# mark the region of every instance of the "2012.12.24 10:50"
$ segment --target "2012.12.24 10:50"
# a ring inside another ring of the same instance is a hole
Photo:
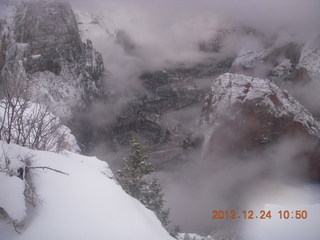
[[[212,219],[216,220],[229,219],[271,219],[273,214],[270,210],[268,211],[262,210],[258,212],[252,211],[254,210],[243,211],[239,214],[234,210],[230,211],[214,210],[216,211],[212,211]],[[303,210],[298,210],[290,212],[287,210],[284,211],[278,211],[278,215],[280,219],[305,219],[309,216],[308,215],[307,211]]]

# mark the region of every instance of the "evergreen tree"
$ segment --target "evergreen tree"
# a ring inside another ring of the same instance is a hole
[[[149,209],[153,211],[164,226],[167,226],[169,223],[169,209],[165,209],[164,206],[165,203],[164,196],[161,185],[158,183],[158,179],[154,176],[151,180],[147,180],[149,175],[155,171],[148,161],[149,157],[136,138],[132,138],[130,142],[129,156],[124,162],[121,169],[117,173],[117,179],[119,183],[127,193],[137,199]]]
[[[167,226],[169,223],[169,209],[164,209],[165,200],[164,199],[164,195],[162,191],[162,188],[158,181],[157,177],[153,177],[153,179],[149,182],[148,183],[146,191],[144,191],[144,197],[142,201],[142,202],[146,207],[154,212],[157,216],[163,225],[163,226]]]

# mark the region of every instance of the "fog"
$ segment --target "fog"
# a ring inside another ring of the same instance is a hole
[[[320,81],[313,81],[297,88],[295,88],[289,87],[289,89],[296,98],[312,113],[319,118],[320,116],[320,94],[319,96],[320,88]]]
[[[252,41],[252,36],[248,36],[237,30],[229,35],[221,44],[220,52],[207,52],[199,51],[199,43],[214,39],[220,29],[238,29],[240,25],[256,29],[265,41],[281,41],[284,36],[291,38],[295,41],[303,43],[310,39],[318,30],[319,15],[317,11],[320,1],[305,1],[287,0],[279,1],[251,0],[238,1],[234,0],[220,1],[213,1],[205,0],[195,1],[167,0],[163,1],[157,0],[148,1],[144,0],[131,1],[127,0],[115,1],[110,0],[104,1],[92,0],[94,1],[71,1],[72,6],[76,9],[92,12],[100,16],[104,16],[104,26],[108,33],[94,32],[89,32],[84,36],[93,40],[94,45],[103,55],[106,68],[109,73],[106,78],[106,83],[115,97],[109,106],[111,112],[120,111],[125,104],[136,96],[138,92],[144,92],[138,77],[145,71],[153,71],[182,65],[186,66],[205,61],[209,58],[218,60],[230,56],[236,56],[242,48]],[[271,68],[267,65],[255,70],[264,73]],[[263,78],[263,74],[255,74],[255,75]],[[104,118],[107,123],[113,120]],[[117,114],[109,114],[114,117]]]
[[[212,211],[217,210],[227,211],[236,210],[239,212],[246,210],[258,209],[263,210],[266,204],[271,204],[287,206],[294,203],[305,204],[310,203],[305,199],[303,194],[288,198],[283,197],[284,192],[290,189],[302,193],[305,185],[308,181],[307,173],[308,169],[307,164],[307,159],[303,157],[303,153],[309,151],[314,147],[314,143],[302,138],[298,139],[284,139],[270,146],[263,151],[245,158],[230,157],[222,156],[212,153],[203,160],[196,152],[189,154],[191,161],[174,172],[160,172],[159,176],[164,187],[168,204],[172,209],[171,216],[174,223],[179,223],[184,231],[201,232],[204,234],[208,234],[212,231],[220,229],[236,229],[245,223],[238,220],[212,220]],[[314,193],[311,192],[307,194],[309,196]]]
[[[263,47],[271,43],[281,45],[285,38],[302,45],[319,33],[319,1],[272,0],[238,0],[217,1],[195,0],[111,1],[70,1],[76,9],[91,11],[104,16],[108,34],[88,34],[93,41],[94,46],[102,53],[108,73],[105,80],[112,97],[110,102],[105,105],[100,104],[93,107],[94,122],[99,126],[112,122],[125,105],[140,93],[145,91],[139,80],[140,75],[146,71],[153,71],[182,65],[186,66],[212,59],[217,60],[236,55],[255,37],[245,35],[241,30],[232,32],[221,45],[220,51],[214,52],[199,51],[199,43],[214,39],[221,29],[244,26],[255,29],[261,38]],[[213,210],[249,210],[253,208],[262,210],[266,204],[282,204],[286,206],[304,194],[304,187],[307,182],[307,167],[301,153],[313,147],[314,143],[299,139],[285,139],[267,148],[264,152],[246,159],[220,157],[218,163],[212,159],[201,159],[201,154],[196,151],[188,155],[189,162],[174,172],[159,172],[158,175],[163,185],[168,205],[171,209],[171,216],[173,223],[181,226],[183,231],[207,234],[216,229],[223,228],[238,228],[241,222],[213,222],[211,218]],[[310,111],[317,112],[319,108],[318,94],[319,84],[315,82],[292,91]],[[190,112],[184,111],[172,113],[175,119],[188,119],[188,126],[195,126],[200,117],[198,108],[190,108]],[[260,66],[253,75],[263,78],[272,66],[268,63]],[[295,189],[289,199],[288,195],[284,194],[289,189]],[[309,200],[301,199],[298,204],[310,204]],[[203,86],[207,86],[212,79],[207,79]],[[310,197],[314,192],[313,190],[305,195]],[[252,237],[253,233],[247,233]]]

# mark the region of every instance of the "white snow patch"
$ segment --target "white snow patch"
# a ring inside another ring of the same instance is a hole
[[[214,239],[210,236],[204,237],[198,234],[192,233],[179,233],[177,237],[178,240],[216,240]]]
[[[35,209],[36,215],[25,231],[20,235],[14,234],[7,240],[44,240],[42,239],[51,240],[87,240],[89,239],[100,240],[110,239],[115,240],[137,240],[146,239],[161,240],[172,239],[163,227],[153,212],[145,208],[142,204],[125,193],[119,185],[112,179],[112,175],[107,163],[101,161],[94,157],[86,157],[70,152],[66,152],[59,154],[42,151],[34,151],[15,145],[8,145],[4,143],[1,151],[15,151],[33,156],[32,166],[44,166],[53,168],[64,172],[69,175],[66,175],[46,169],[32,169],[33,182],[42,204]]]
[[[30,56],[34,59],[37,59],[41,57],[41,54],[37,54]]]
[[[0,205],[12,219],[18,221],[22,221],[24,218],[26,214],[26,209],[24,195],[24,182],[19,178],[15,176],[9,176],[4,173],[0,173]]]

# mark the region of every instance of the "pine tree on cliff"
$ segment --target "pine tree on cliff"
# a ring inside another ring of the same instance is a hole
[[[155,176],[150,181],[150,175],[155,171],[151,165],[148,161],[149,157],[139,142],[136,138],[132,138],[130,142],[130,147],[128,159],[126,159],[122,166],[121,170],[117,171],[117,179],[119,183],[126,192],[138,200],[143,204],[149,209],[153,211],[164,226],[167,226],[169,223],[169,209],[165,209],[164,206],[165,202],[164,198],[164,194],[162,192],[162,188]]]

